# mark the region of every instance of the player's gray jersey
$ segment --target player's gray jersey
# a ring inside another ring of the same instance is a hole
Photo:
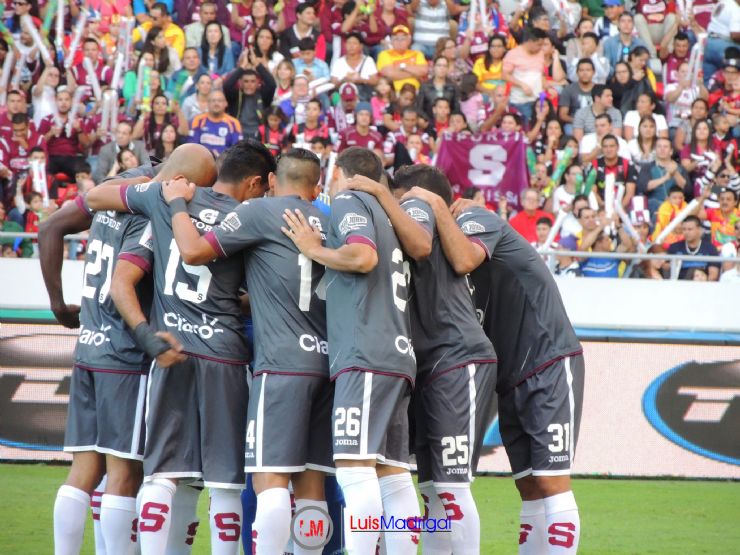
[[[152,258],[151,245],[146,242],[148,221],[145,217],[111,211],[91,213],[80,196],[76,203],[80,209],[91,215],[93,222],[88,236],[83,280],[80,319],[80,332],[75,351],[75,365],[92,371],[145,372],[150,364],[148,358],[138,347],[127,326],[118,313],[109,293],[115,264],[118,259],[126,259],[147,271],[151,270]],[[140,283],[138,289],[142,299],[142,306],[147,312],[151,294],[151,282],[147,279]]]
[[[495,214],[481,207],[473,207],[462,213],[457,220],[458,225],[467,236],[484,248],[490,261],[483,264],[470,275],[475,288],[474,296],[476,308],[484,314],[483,326],[498,352],[498,391],[506,391],[555,361],[569,355],[580,353],[582,349],[568,318],[557,286],[551,274],[533,247],[509,225]]]
[[[350,368],[369,370],[404,377],[413,382],[416,374],[416,361],[410,337],[408,298],[409,268],[389,219],[374,197],[363,192],[345,191],[332,199],[328,247],[336,249],[347,243],[363,243],[371,246],[377,251],[378,265],[368,274],[341,272],[327,269],[325,279],[327,283],[327,316],[330,369],[333,378],[342,370]]]
[[[148,216],[152,224],[154,260],[154,299],[150,321],[158,331],[168,331],[178,339],[188,354],[223,362],[245,364],[248,360],[248,349],[243,331],[238,290],[244,279],[244,267],[241,257],[216,260],[202,266],[191,266],[182,261],[172,231],[170,210],[161,193],[161,184],[153,182],[122,188],[122,197],[130,211]],[[216,192],[209,188],[196,188],[194,197],[188,205],[188,212],[195,226],[201,234],[205,234],[223,221],[227,214],[231,213],[238,204],[234,198]]]
[[[221,256],[231,256],[244,250],[247,284],[254,327],[254,360],[252,364],[256,374],[273,372],[329,377],[326,336],[326,309],[323,292],[316,289],[324,274],[324,267],[301,254],[292,241],[282,233],[284,210],[300,209],[310,223],[322,230],[327,228],[328,220],[317,208],[295,195],[252,200],[242,204],[224,218],[221,223],[205,236]]]
[[[402,204],[402,208],[433,236],[432,251],[428,257],[420,261],[411,261],[412,290],[411,295],[411,327],[419,372],[438,372],[473,363],[487,363],[496,361],[496,352],[479,323],[471,296],[466,277],[457,275],[445,256],[435,224],[434,213],[428,204],[418,199],[410,199]]]

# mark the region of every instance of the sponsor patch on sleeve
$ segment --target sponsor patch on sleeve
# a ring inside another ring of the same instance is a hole
[[[428,213],[424,210],[418,207],[411,207],[407,209],[406,208],[406,212],[410,217],[419,222],[426,222],[430,221],[430,217]]]
[[[477,222],[473,221],[469,221],[462,224],[461,229],[466,235],[473,235],[485,232],[486,231],[485,227],[481,224]]]
[[[235,211],[230,213],[224,218],[219,226],[226,231],[234,232],[241,227],[241,223],[239,218]]]
[[[351,231],[355,231],[360,229],[366,227],[368,222],[367,218],[356,213],[347,213],[340,222],[339,226],[339,230],[342,235],[345,235]]]

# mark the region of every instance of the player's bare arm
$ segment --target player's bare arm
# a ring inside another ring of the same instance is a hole
[[[119,259],[116,264],[112,280],[110,293],[119,313],[129,327],[134,331],[134,335],[141,348],[151,356],[156,359],[159,366],[165,368],[177,363],[184,361],[187,357],[181,353],[183,347],[170,333],[166,332],[153,333],[142,310],[136,291],[136,285],[145,277],[146,272],[135,264],[126,260]],[[140,341],[139,336],[146,336],[145,341]]]
[[[128,212],[128,209],[122,197],[125,193],[125,186],[108,186],[104,187],[96,187],[87,194],[86,201],[91,210],[97,211],[100,210],[114,210],[118,212]]]
[[[388,216],[405,253],[415,260],[419,261],[429,256],[432,249],[432,237],[423,227],[406,213],[400,206],[398,202],[387,187],[364,176],[356,175],[347,180],[347,188],[365,192],[374,196]]]
[[[300,210],[295,210],[295,213],[286,210],[282,217],[288,227],[281,227],[282,232],[291,239],[298,249],[307,257],[327,267],[337,271],[356,273],[369,273],[375,268],[378,262],[377,251],[372,247],[362,243],[345,244],[336,250],[322,246],[320,232],[309,224]]]
[[[437,229],[444,254],[458,275],[464,275],[476,269],[486,258],[485,250],[481,246],[471,242],[460,229],[455,221],[449,208],[441,197],[425,189],[418,187],[414,187],[403,196],[402,201],[411,198],[418,198],[428,203],[432,208],[435,216]]]
[[[202,236],[198,232],[193,224],[187,211],[187,202],[192,199],[195,191],[195,185],[184,179],[178,179],[163,183],[162,191],[164,199],[170,206],[173,234],[179,249],[182,260],[187,264],[194,265],[203,265],[215,259],[218,255],[209,242]]]
[[[64,236],[68,234],[77,233],[87,230],[92,222],[91,216],[83,211],[74,203],[69,203],[51,215],[39,225],[39,240],[40,262],[44,282],[49,296],[51,309],[59,323],[68,328],[78,328],[80,307],[76,305],[67,305],[64,300],[61,277],[64,252]]]

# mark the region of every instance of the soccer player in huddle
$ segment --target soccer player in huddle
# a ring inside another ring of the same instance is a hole
[[[64,450],[73,453],[73,463],[66,482],[58,491],[54,509],[55,553],[79,553],[91,492],[107,471],[108,477],[100,508],[100,525],[104,542],[109,552],[125,552],[132,547],[132,524],[136,517],[135,498],[141,482],[141,463],[144,445],[144,403],[149,363],[154,357],[161,366],[168,366],[180,360],[179,345],[169,333],[150,336],[145,349],[125,325],[114,305],[112,278],[114,269],[124,276],[132,289],[141,283],[145,311],[149,309],[151,286],[145,278],[151,267],[152,258],[151,247],[145,239],[148,222],[146,218],[114,212],[92,212],[82,196],[74,204],[70,204],[50,217],[42,226],[40,232],[41,265],[53,309],[60,323],[68,327],[81,327],[76,348]],[[82,231],[90,227],[79,320],[75,308],[65,305],[61,287],[62,246],[64,234]],[[171,178],[182,172],[198,183],[210,184],[215,176],[215,163],[206,150],[198,163],[188,164],[204,153],[201,147],[191,145],[173,152],[171,162],[159,170],[158,178]],[[147,166],[123,176],[124,180],[149,180],[155,171]]]
[[[476,554],[480,552],[480,520],[470,487],[477,464],[496,382],[496,352],[481,327],[471,298],[466,276],[457,274],[447,258],[441,244],[433,210],[427,202],[441,197],[449,204],[453,198],[448,178],[439,170],[426,164],[402,167],[393,177],[396,191],[407,192],[418,183],[413,195],[407,194],[399,212],[396,200],[388,188],[367,180],[355,186],[376,196],[397,230],[402,227],[406,218],[419,223],[433,239],[430,256],[412,262],[411,326],[418,367],[417,385],[412,398],[415,427],[415,450],[420,490],[430,518],[451,518],[451,534],[423,533],[424,549],[434,553]]]
[[[349,554],[374,554],[379,537],[378,530],[364,530],[372,519],[379,519],[384,513],[402,519],[419,516],[419,507],[409,469],[408,411],[411,388],[416,376],[416,364],[411,340],[408,305],[408,267],[395,232],[386,214],[373,196],[362,192],[346,190],[347,179],[359,174],[379,182],[383,171],[380,159],[369,150],[353,147],[342,152],[337,158],[338,192],[333,196],[326,248],[322,244],[320,232],[312,227],[301,212],[285,213],[286,232],[304,255],[327,267],[327,326],[329,345],[330,374],[335,386],[333,406],[333,448],[337,479],[345,498],[344,528],[346,547]],[[386,534],[384,540],[388,554],[415,554],[419,539],[417,530],[409,529],[401,533]],[[417,254],[428,254],[432,238],[415,223],[414,234],[427,244]]]
[[[446,200],[427,195],[426,199],[433,208],[442,246],[455,271],[460,275],[471,274],[476,308],[483,317],[483,327],[498,353],[498,374],[497,385],[500,432],[522,502],[520,517],[519,554],[526,555],[549,553],[568,554],[577,552],[580,534],[580,522],[578,508],[570,485],[570,472],[576,445],[582,406],[585,370],[581,347],[568,318],[554,279],[534,249],[512,228],[494,213],[467,201],[459,201],[452,207],[457,219],[451,213]],[[414,187],[409,194],[425,195]]]
[[[272,157],[262,144],[247,139],[227,150],[219,161],[218,178],[212,188],[197,188],[189,204],[181,202],[168,206],[162,195],[163,185],[158,182],[122,187],[99,187],[88,193],[88,204],[93,209],[127,211],[147,216],[152,224],[154,298],[150,322],[134,305],[119,303],[117,308],[128,325],[138,336],[153,335],[155,331],[169,331],[182,345],[187,359],[168,368],[153,364],[147,400],[147,438],[144,455],[144,484],[142,488],[139,527],[142,554],[161,553],[166,551],[174,493],[178,482],[201,479],[210,490],[211,552],[219,554],[238,554],[241,525],[241,506],[239,494],[245,483],[243,459],[244,455],[248,391],[246,371],[248,356],[246,341],[243,334],[238,290],[244,279],[244,266],[240,258],[217,259],[204,266],[191,266],[183,262],[172,232],[171,213],[187,212],[199,232],[204,234],[220,224],[242,201],[262,196],[267,189],[268,174],[276,169]]]
[[[299,252],[293,241],[282,232],[284,211],[300,210],[319,231],[328,226],[327,218],[312,203],[319,190],[320,167],[318,157],[308,150],[296,148],[281,156],[276,173],[269,176],[273,196],[249,201],[240,205],[212,230],[202,237],[189,218],[180,213],[174,214],[172,220],[174,235],[184,261],[189,264],[204,264],[216,258],[231,257],[244,260],[250,304],[254,325],[255,351],[246,438],[246,472],[252,473],[257,499],[257,511],[253,531],[253,552],[259,555],[282,553],[290,537],[291,503],[288,485],[292,480],[296,512],[312,505],[328,512],[324,494],[324,472],[334,473],[331,448],[331,401],[334,393],[329,380],[324,293],[317,291],[325,268]],[[192,187],[172,188],[164,193],[171,206],[192,194]],[[301,555],[320,551],[307,549],[296,544],[294,553]],[[285,427],[285,418],[289,413],[292,425]],[[329,521],[323,523],[323,530],[328,531]]]

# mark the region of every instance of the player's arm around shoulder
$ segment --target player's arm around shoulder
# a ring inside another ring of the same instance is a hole
[[[213,236],[215,232],[211,231],[205,236],[201,236],[189,216],[187,203],[194,197],[196,186],[184,179],[178,179],[163,183],[162,188],[162,195],[165,201],[169,205],[173,235],[177,244],[183,262],[190,265],[203,265],[220,256],[225,256],[224,250],[217,248],[218,243]]]
[[[432,249],[432,233],[434,225],[432,220],[430,229],[425,226],[430,223],[430,216],[423,208],[416,210],[409,210],[401,205],[386,186],[364,176],[355,175],[347,181],[347,187],[352,190],[362,191],[375,197],[389,218],[403,249],[406,254],[418,262],[429,256]]]
[[[454,218],[451,210],[440,196],[419,187],[413,187],[404,197],[418,197],[427,202],[433,209],[441,245],[445,256],[457,275],[464,275],[473,271],[486,259],[486,251],[479,244],[472,242],[460,228]]]
[[[322,245],[322,232],[308,222],[300,210],[291,211],[286,209],[283,215],[285,224],[281,230],[305,256],[333,270],[352,273],[370,273],[378,264],[377,250],[374,239],[374,232],[372,219],[360,200],[348,193],[336,196],[332,206],[332,221],[340,211],[344,214],[338,226],[340,235],[344,237],[345,243],[336,250]],[[336,200],[342,196],[352,198],[353,202],[344,207],[342,202]]]

